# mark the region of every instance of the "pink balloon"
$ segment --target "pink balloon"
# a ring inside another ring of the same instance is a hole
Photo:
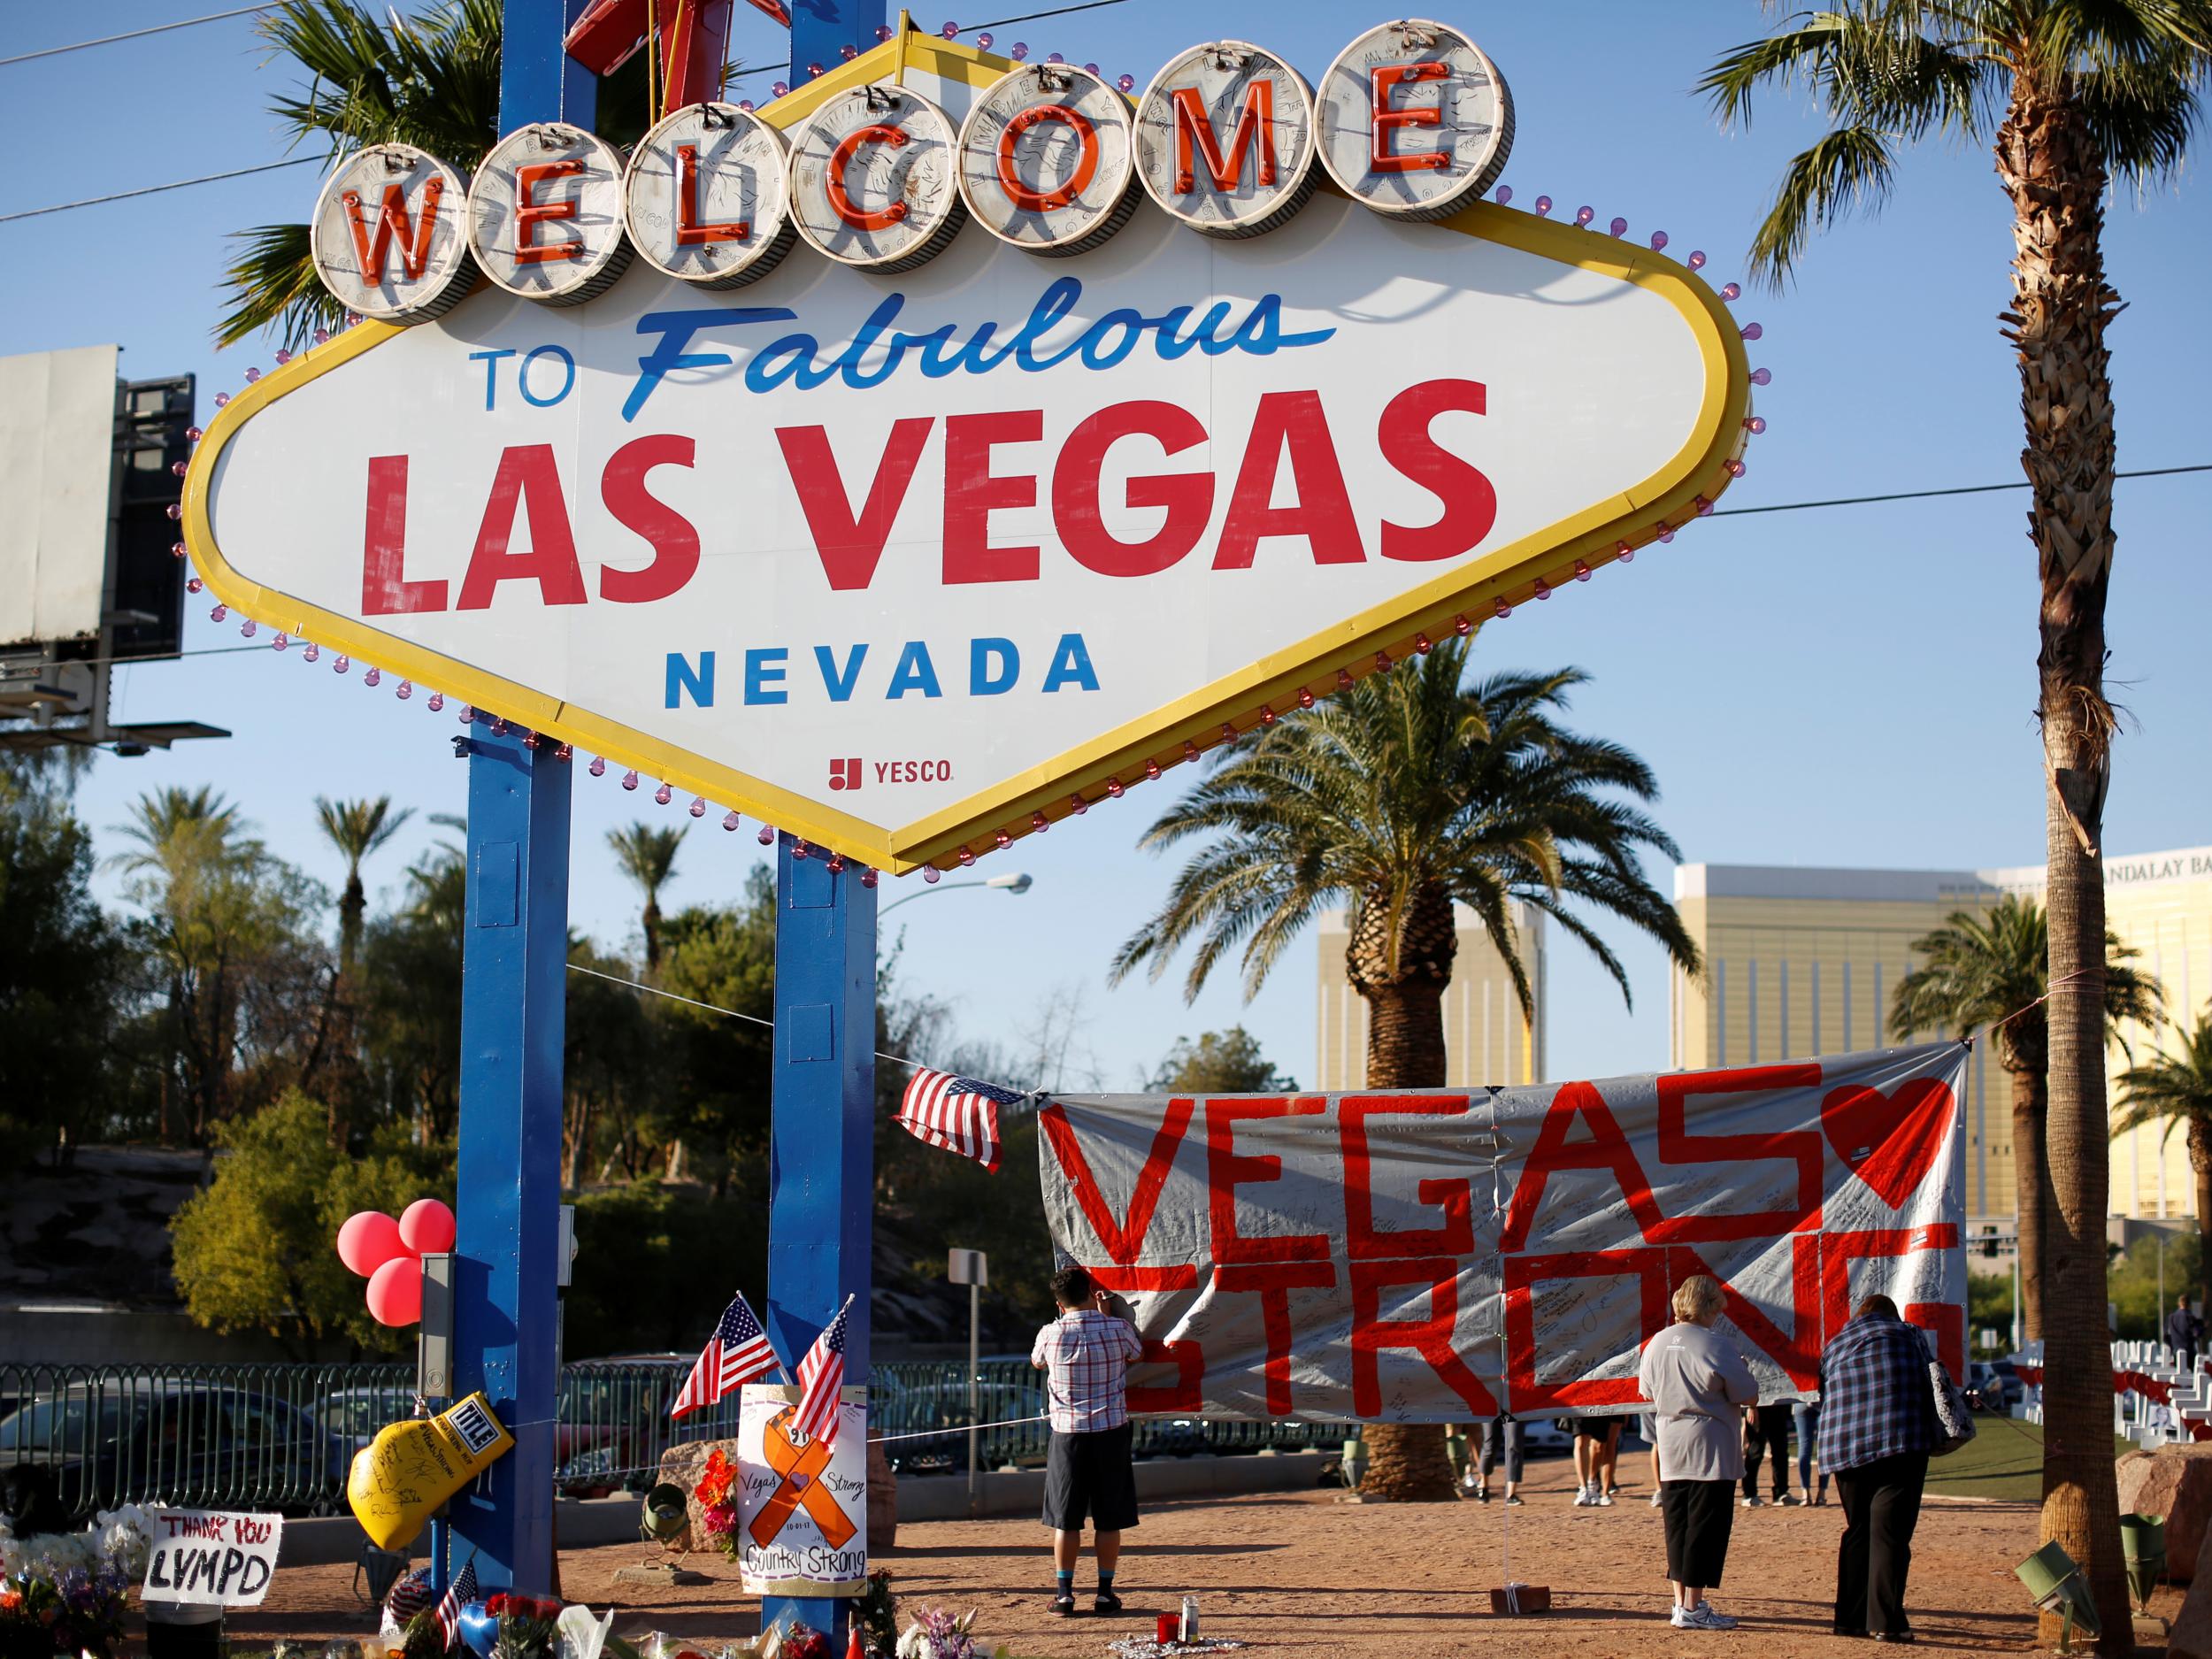
[[[406,1248],[418,1255],[451,1251],[457,1237],[457,1223],[453,1211],[442,1202],[432,1197],[416,1201],[404,1210],[398,1223],[398,1236]]]
[[[356,1213],[342,1225],[337,1235],[336,1248],[341,1260],[350,1271],[365,1277],[371,1276],[388,1262],[406,1250],[398,1222],[380,1210]]]
[[[416,1257],[402,1253],[379,1267],[370,1279],[365,1294],[369,1312],[380,1323],[392,1327],[417,1324],[421,1317],[422,1280],[420,1262]]]

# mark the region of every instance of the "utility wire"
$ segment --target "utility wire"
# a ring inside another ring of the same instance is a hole
[[[1995,492],[2031,488],[2027,480],[2012,482],[1908,491],[1877,495],[1736,508],[1717,508],[1707,517],[1736,516]],[[2115,480],[2212,472],[2212,463],[2114,472]]]
[[[667,998],[692,1007],[772,1029],[774,1021],[683,996],[642,982],[609,974],[573,963],[568,963],[569,971],[583,974],[644,993]],[[873,1050],[875,1057],[918,1071],[927,1069],[919,1063],[906,1057]]]
[[[265,3],[189,19],[0,58],[0,67],[221,20],[276,9],[281,0],[265,0]]]
[[[330,159],[329,154],[319,157],[304,157],[238,169],[160,185],[142,188],[54,205],[0,215],[0,224],[187,188],[303,165],[319,165]]]

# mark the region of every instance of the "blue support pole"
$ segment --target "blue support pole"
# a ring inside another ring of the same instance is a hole
[[[561,43],[589,0],[503,0],[499,127],[503,134],[532,122],[557,119],[588,128],[595,119],[597,77],[566,54]]]
[[[552,1502],[558,1387],[557,1263],[561,1155],[571,771],[549,741],[530,749],[514,731],[495,738],[479,723],[466,739],[469,775],[467,909],[464,941],[453,1393],[459,1397],[481,1388],[517,1444],[451,1502],[449,1571],[473,1560],[481,1592],[549,1589],[554,1562]]]
[[[868,1381],[873,1181],[876,891],[862,884],[856,865],[832,874],[819,849],[800,858],[792,835],[779,835],[767,1331],[776,1348],[795,1367],[849,1295],[844,1381],[857,1386]],[[763,1628],[796,1618],[831,1635],[833,1652],[842,1652],[850,1602],[844,1598],[765,1597]]]
[[[787,0],[791,17],[789,84],[796,88],[806,84],[808,65],[817,63],[833,69],[842,60],[841,48],[849,44],[864,53],[878,44],[875,30],[890,20],[886,0]]]
[[[449,1524],[433,1532],[436,1582],[473,1561],[481,1592],[549,1590],[555,1568],[552,1509],[558,1382],[557,1262],[559,1206],[571,787],[570,768],[549,743],[529,748],[515,732],[494,738],[480,722],[461,743],[470,768],[458,1141],[452,1393],[484,1392],[517,1445],[451,1502]],[[588,0],[503,0],[501,130],[556,118],[589,126],[595,113],[596,78],[565,56],[561,41]]]

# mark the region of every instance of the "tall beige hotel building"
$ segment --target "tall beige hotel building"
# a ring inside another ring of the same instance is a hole
[[[2041,896],[2042,868],[1928,871],[1695,864],[1676,869],[1675,902],[1708,967],[1701,979],[1671,971],[1669,1067],[1701,1070],[1886,1046],[1886,1008],[1897,980],[1916,964],[1912,944],[1960,910],[1978,910],[2008,892]],[[2108,925],[2163,987],[2169,1014],[2192,1025],[2212,999],[2212,847],[2107,858]],[[1540,912],[1516,908],[1537,1002],[1535,1021],[1524,1022],[1505,965],[1471,913],[1461,912],[1455,972],[1444,1001],[1449,1087],[1468,1087],[1548,1079],[1544,1029],[1547,941]],[[1966,1203],[1970,1217],[2008,1221],[2014,1207],[2009,1086],[1985,1039],[1977,1042],[1966,1079]],[[1345,978],[1346,922],[1341,911],[1324,918],[1318,929],[1317,1087],[1354,1090],[1364,1086],[1366,1009]],[[2115,1214],[2147,1218],[2193,1216],[2195,1189],[2180,1133],[2164,1142],[2155,1126],[2125,1134],[2113,1147],[2110,1206]],[[2125,1033],[2137,1059],[2177,1048],[2171,1027]],[[2116,1046],[2110,1062],[2115,1078],[2131,1062]]]
[[[1886,1045],[1886,1007],[1898,979],[1916,965],[1912,944],[1958,910],[1978,910],[2008,891],[2041,897],[2043,868],[1926,871],[1692,864],[1676,870],[1675,902],[1708,966],[1702,979],[1671,972],[1670,1059],[1672,1068],[1703,1070]],[[2192,1025],[2212,997],[2212,847],[2107,858],[2107,915],[2112,933],[2138,953],[2135,964],[2162,982],[2170,1015]],[[1977,1041],[1966,1078],[1966,1204],[1970,1216],[2008,1219],[2015,1206],[2008,1083],[1986,1040]],[[2193,1215],[2194,1187],[2181,1134],[2162,1144],[2155,1126],[2126,1134],[2113,1145],[2110,1210],[2138,1218]],[[2178,1044],[2170,1027],[2125,1033],[2137,1061]],[[2109,1063],[2115,1077],[2131,1063],[2116,1045]]]

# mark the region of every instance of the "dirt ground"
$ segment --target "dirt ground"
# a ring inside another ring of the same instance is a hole
[[[1487,1650],[1538,1659],[1743,1655],[1864,1656],[1872,1646],[1829,1635],[1839,1508],[1738,1509],[1725,1579],[1714,1601],[1743,1622],[1735,1633],[1676,1632],[1667,1626],[1662,1532],[1638,1453],[1623,1458],[1624,1491],[1612,1509],[1574,1509],[1571,1471],[1564,1458],[1531,1463],[1525,1508],[1473,1504],[1412,1508],[1352,1504],[1336,1491],[1211,1500],[1153,1508],[1130,1539],[1119,1580],[1127,1610],[1116,1620],[1050,1616],[1051,1574],[1043,1529],[1025,1518],[905,1525],[886,1564],[902,1603],[981,1609],[976,1632],[1028,1659],[1102,1659],[1112,1638],[1145,1632],[1187,1592],[1199,1595],[1205,1633],[1247,1642],[1254,1652],[1385,1659],[1434,1659]],[[1931,1502],[1917,1532],[1909,1600],[1923,1651],[2023,1652],[2033,1649],[2033,1621],[2010,1567],[2035,1546],[2036,1514],[2026,1503]],[[757,1605],[739,1592],[734,1565],[716,1555],[691,1559],[718,1581],[707,1586],[613,1594],[612,1571],[641,1559],[638,1545],[563,1552],[563,1589],[569,1600],[620,1608],[618,1635],[657,1629],[695,1639],[739,1637],[757,1629]],[[371,1625],[348,1589],[350,1568],[324,1566],[281,1572],[264,1608],[231,1617],[234,1643],[365,1633]],[[1512,1621],[1488,1615],[1486,1588],[1504,1581],[1503,1554],[1509,1546],[1513,1578],[1552,1587],[1555,1612]],[[1087,1554],[1077,1584],[1085,1609],[1094,1580]],[[2155,1609],[2170,1618],[2179,1596],[2164,1589]]]

